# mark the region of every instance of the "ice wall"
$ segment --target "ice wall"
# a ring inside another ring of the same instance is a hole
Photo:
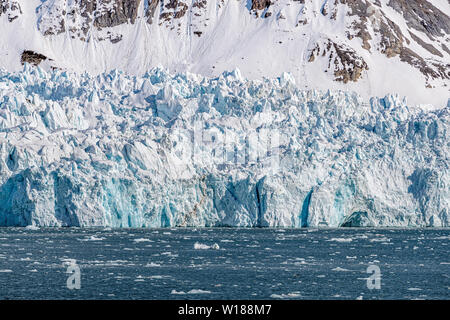
[[[435,111],[412,108],[396,96],[372,99],[367,104],[356,94],[338,91],[328,92],[298,90],[290,74],[262,81],[246,81],[237,69],[213,79],[187,73],[173,75],[158,67],[139,77],[132,77],[117,71],[95,76],[58,71],[48,72],[25,65],[23,72],[13,73],[0,70],[0,226],[101,226],[124,227],[213,226],[279,227],[338,226],[449,226],[448,211],[450,199],[449,176],[449,106]]]

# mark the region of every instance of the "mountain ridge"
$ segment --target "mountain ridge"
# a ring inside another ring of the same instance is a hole
[[[0,66],[11,71],[19,70],[31,51],[46,58],[38,60],[32,56],[28,62],[46,67],[97,74],[117,68],[131,74],[141,75],[154,66],[163,66],[174,72],[188,71],[207,76],[216,76],[237,66],[248,79],[279,76],[283,72],[291,72],[298,85],[306,89],[333,89],[354,91],[366,98],[394,93],[407,97],[411,104],[431,104],[437,107],[447,106],[450,82],[450,19],[446,13],[450,12],[450,1],[402,0],[274,0],[198,0],[187,2],[176,0],[0,0],[0,26],[7,34],[0,42]]]

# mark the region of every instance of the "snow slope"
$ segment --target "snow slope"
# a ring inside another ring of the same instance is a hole
[[[226,70],[240,69],[244,77],[251,79],[280,76],[282,72],[290,72],[300,88],[309,89],[355,91],[367,100],[373,96],[382,97],[387,94],[397,94],[408,99],[410,105],[423,104],[446,107],[449,97],[450,73],[449,0],[415,1],[393,0],[299,0],[281,0],[269,2],[261,0],[194,0],[185,2],[176,0],[1,0],[0,5],[16,4],[15,10],[10,7],[0,16],[0,66],[10,71],[21,71],[21,54],[28,49],[50,58],[41,65],[45,68],[55,67],[82,73],[86,71],[94,75],[114,69],[141,76],[152,67],[163,66],[173,72],[187,71],[211,77],[217,76]],[[411,3],[418,6],[410,9]]]
[[[330,226],[449,226],[450,181],[449,176],[449,107],[433,110],[412,107],[396,95],[371,99],[369,104],[356,94],[340,91],[300,90],[289,73],[277,78],[250,81],[243,78],[239,70],[224,73],[214,79],[189,73],[172,74],[160,68],[153,69],[142,76],[131,76],[116,70],[94,76],[57,70],[49,72],[26,64],[22,72],[0,71],[0,225],[148,227],[187,226],[279,226],[289,227]]]

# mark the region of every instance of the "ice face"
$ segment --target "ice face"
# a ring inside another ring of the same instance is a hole
[[[0,225],[149,227],[196,226],[269,226],[273,227],[344,226],[448,226],[449,190],[449,106],[433,111],[410,107],[395,95],[372,99],[367,104],[356,94],[338,91],[301,91],[288,73],[279,78],[251,81],[243,79],[239,71],[226,72],[216,78],[206,78],[188,73],[173,75],[160,68],[152,69],[142,77],[132,77],[115,70],[98,76],[57,71],[49,72],[25,64],[24,71],[16,73],[0,72]]]

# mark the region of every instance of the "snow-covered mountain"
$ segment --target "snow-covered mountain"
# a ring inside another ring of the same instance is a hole
[[[188,2],[175,0],[0,0],[0,226],[102,226],[127,227],[210,226],[281,226],[290,227],[323,226],[449,226],[450,190],[449,97],[450,75],[450,2],[446,0],[296,0],[195,0]]]
[[[246,78],[278,77],[285,70],[293,75],[299,87],[309,89],[331,89],[354,90],[365,98],[393,93],[406,96],[410,104],[432,104],[440,108],[448,103],[450,84],[450,1],[444,0],[201,0],[0,0],[0,66],[10,71],[16,71],[22,68],[21,64],[26,61],[43,66],[97,74],[117,68],[133,75],[142,75],[151,68],[160,65],[174,72],[188,71],[206,76],[215,76],[238,67]]]

